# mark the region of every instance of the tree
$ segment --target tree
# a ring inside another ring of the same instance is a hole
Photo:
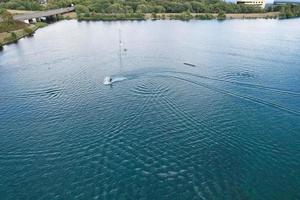
[[[156,13],[162,13],[166,12],[166,10],[163,6],[157,5],[159,6],[154,6],[153,8],[153,12]]]
[[[121,4],[117,3],[115,3],[111,5],[106,9],[107,14],[108,13],[125,13],[125,9],[124,8]]]
[[[3,11],[1,11],[1,17],[3,21],[3,23],[8,24],[14,24],[15,22],[13,18],[13,15],[9,12],[5,10]]]
[[[218,13],[217,19],[220,20],[225,20],[226,19],[226,15],[225,12],[222,11]]]
[[[0,8],[0,17],[2,14],[5,10],[6,9]]]
[[[89,13],[89,11],[88,7],[87,7],[83,5],[76,5],[75,8],[75,10],[77,14],[83,13],[87,14],[85,13]]]
[[[196,1],[192,1],[191,4],[193,12],[199,13],[203,13],[207,12],[206,8],[207,9],[204,3],[201,3]]]
[[[140,5],[138,5],[136,11],[138,13],[152,13],[154,9],[153,8],[153,7],[148,5],[142,4]]]
[[[104,13],[105,11],[111,4],[109,0],[93,0],[91,3],[87,4],[86,4],[92,12],[93,11],[99,13]]]

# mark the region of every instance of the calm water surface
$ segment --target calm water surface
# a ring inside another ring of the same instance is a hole
[[[197,21],[93,22],[62,21],[37,31],[33,37],[20,40],[17,44],[6,46],[0,54],[0,199],[167,199],[282,200],[300,200],[300,26],[300,19],[290,20],[261,20]],[[103,78],[110,75],[114,82],[111,87],[103,85]],[[119,28],[121,32],[123,44],[121,52],[119,46]],[[184,65],[185,61],[196,66]]]

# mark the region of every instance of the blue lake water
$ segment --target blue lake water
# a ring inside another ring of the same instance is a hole
[[[173,199],[275,200],[300,200],[300,19],[287,20],[232,20],[220,22],[216,21],[188,21],[92,22],[62,21],[37,31],[33,37],[22,39],[16,44],[6,46],[0,54],[0,199],[119,199]],[[105,76],[112,76],[113,86],[102,85]],[[119,46],[119,29],[123,46]],[[183,64],[190,63],[196,66]]]

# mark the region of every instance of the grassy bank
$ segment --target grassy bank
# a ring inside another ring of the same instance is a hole
[[[185,12],[181,13],[149,13],[145,14],[141,13],[121,14],[110,14],[98,13],[82,14],[84,13],[77,14],[77,20],[98,21],[96,20],[103,21],[126,20],[165,20],[163,19],[170,20],[193,20],[191,19],[200,20],[206,20],[217,19],[221,20],[228,19],[253,19],[264,18],[262,19],[279,18],[280,16],[280,12],[255,13],[227,13],[229,14],[222,13],[216,14],[218,13],[194,13]]]
[[[221,20],[228,19],[256,19],[261,18],[265,19],[274,18],[278,18],[280,14],[279,12],[271,12],[267,13],[227,13],[229,14],[221,13],[217,13],[219,14],[213,13],[189,13],[171,14],[173,13],[167,14],[162,13],[160,14],[156,14],[148,15],[147,19],[168,19],[185,20],[189,20],[193,19],[200,20],[204,20],[217,19]]]
[[[24,37],[32,35],[37,29],[44,27],[48,24],[45,23],[39,22],[33,25],[25,25],[20,28],[19,26],[16,26],[14,30],[9,30],[0,32],[0,49],[2,49],[4,45],[17,42],[20,39]]]
[[[106,21],[123,20],[142,20],[146,19],[145,16],[145,14],[134,13],[128,14],[107,14],[98,13],[94,13],[90,14],[77,14],[78,20],[91,20],[89,21],[97,20]]]
[[[14,22],[10,23],[0,22],[0,33],[4,32],[8,32],[16,30],[22,29],[28,26],[25,23],[17,21]]]

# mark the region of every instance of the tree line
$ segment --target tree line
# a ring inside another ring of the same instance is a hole
[[[289,18],[300,17],[300,5],[290,4],[285,4],[287,5],[282,5],[270,7],[267,11],[275,11],[280,12],[280,18]]]
[[[76,4],[76,11],[79,16],[89,17],[99,15],[102,19],[107,14],[116,15],[120,15],[121,18],[131,16],[134,18],[142,18],[142,14],[151,13],[153,14],[158,13],[183,13],[182,17],[186,15],[185,13],[218,13],[224,16],[225,13],[256,13],[268,11],[276,11],[280,12],[281,19],[282,18],[300,17],[300,5],[281,5],[268,7],[265,11],[258,6],[248,5],[229,3],[222,0],[48,0],[47,5],[42,5],[39,0],[0,0],[0,8],[23,10],[44,10],[67,7],[73,4]],[[210,19],[210,16],[206,17]]]
[[[9,9],[30,10],[39,10],[57,8],[66,7],[72,4],[78,5],[78,11],[86,13],[92,12],[99,13],[159,13],[180,13],[184,12],[199,13],[218,13],[222,12],[229,13],[245,13],[264,12],[261,8],[257,6],[253,6],[230,3],[227,3],[221,0],[48,0],[48,4],[45,6],[41,5],[38,0],[2,0],[2,3],[0,3],[0,7]]]

